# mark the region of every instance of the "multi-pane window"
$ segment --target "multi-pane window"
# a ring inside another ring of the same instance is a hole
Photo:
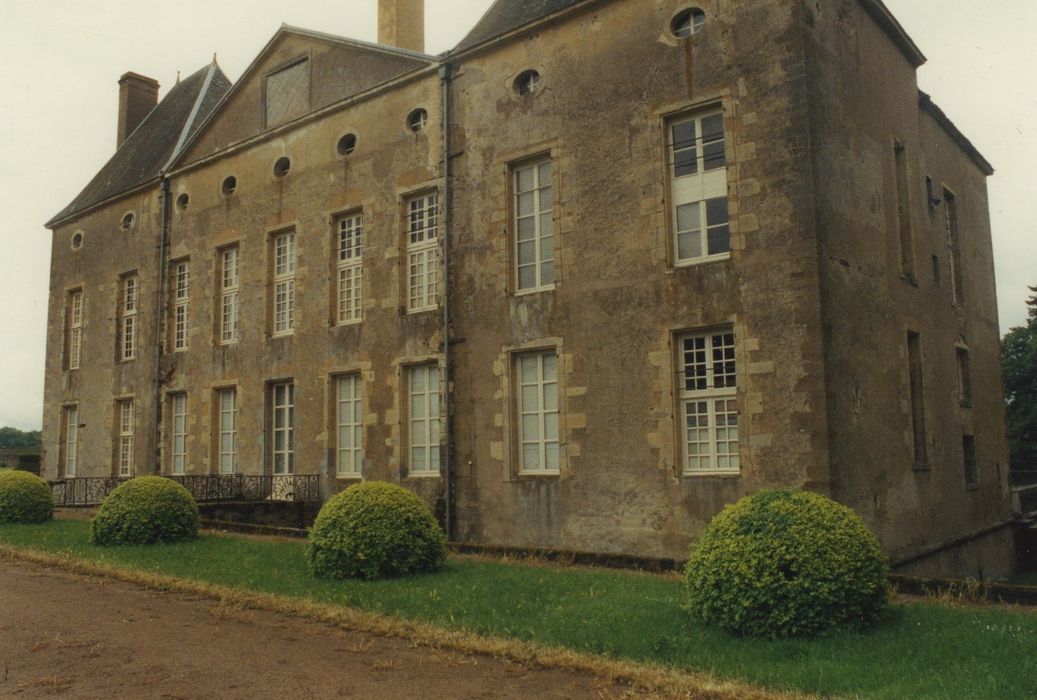
[[[69,293],[66,309],[68,334],[67,345],[67,369],[72,370],[79,369],[81,364],[82,346],[83,300],[83,290],[75,290]]]
[[[218,469],[220,474],[234,474],[237,470],[237,452],[236,448],[237,426],[237,391],[233,388],[227,388],[216,391],[216,402],[218,414],[218,436],[217,453]]]
[[[677,264],[688,263],[728,255],[730,245],[724,124],[722,112],[716,111],[672,121],[669,125],[669,146],[672,211],[674,230],[675,260]]]
[[[273,255],[273,335],[290,335],[294,330],[295,284],[296,257],[295,252],[295,232],[286,232],[275,236],[272,241]]]
[[[220,344],[236,343],[239,338],[239,250],[237,246],[223,249],[220,254]]]
[[[413,312],[434,309],[438,304],[439,280],[438,207],[436,191],[408,198],[405,203],[406,209],[406,245],[408,310]]]
[[[437,476],[440,471],[440,372],[438,366],[434,364],[407,367],[408,428],[409,471],[411,475]]]
[[[138,276],[134,273],[121,278],[119,306],[120,333],[119,340],[119,360],[124,361],[134,360],[136,356],[138,327],[139,291]]]
[[[341,325],[360,322],[362,318],[362,279],[363,261],[362,257],[363,235],[363,213],[356,213],[341,217],[337,221],[336,233],[337,237],[337,323]]]
[[[134,404],[132,400],[124,400],[116,402],[117,412],[117,426],[118,430],[117,459],[118,476],[123,477],[132,476],[133,472],[134,413]]]
[[[182,475],[186,473],[187,451],[187,396],[183,393],[171,395],[171,470],[173,475]]]
[[[973,394],[971,374],[971,361],[969,349],[957,346],[956,351],[958,382],[958,393],[960,406],[971,406],[973,398]]]
[[[550,159],[514,168],[514,226],[516,273],[516,284],[519,291],[549,288],[555,283],[553,200],[552,181],[552,165]]]
[[[173,351],[183,351],[188,349],[189,319],[189,301],[190,267],[189,262],[184,261],[174,264],[173,271]]]
[[[272,441],[271,447],[272,469],[274,475],[288,475],[294,473],[294,385],[290,382],[280,382],[270,386],[271,412],[270,416]]]
[[[78,460],[78,430],[79,426],[78,411],[78,406],[66,406],[63,411],[63,452],[61,459],[64,478],[71,478],[76,475]]]
[[[337,431],[336,446],[337,452],[336,469],[338,476],[355,477],[361,476],[363,459],[362,436],[362,383],[359,374],[336,377],[336,415]]]
[[[735,343],[734,333],[730,331],[713,332],[681,336],[678,340],[678,390],[684,466],[684,472],[689,475],[716,474],[738,474],[740,470]]]
[[[951,272],[952,297],[955,304],[962,304],[964,300],[964,287],[958,207],[955,195],[948,190],[944,190],[945,225]]]
[[[557,473],[560,468],[560,440],[557,356],[556,350],[545,352],[529,353],[516,356],[518,397],[518,429],[519,467],[521,473]]]

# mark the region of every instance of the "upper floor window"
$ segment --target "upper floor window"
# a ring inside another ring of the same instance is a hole
[[[725,257],[730,253],[730,239],[727,188],[725,139],[723,113],[718,110],[671,121],[668,128],[670,161],[669,165],[674,233],[674,259],[678,265]]]
[[[83,291],[80,289],[69,292],[66,305],[67,349],[66,369],[70,370],[79,369],[81,364],[82,346],[83,302]]]
[[[118,312],[120,333],[119,338],[119,361],[130,361],[136,358],[137,347],[139,295],[138,278],[136,272],[123,277],[121,281],[120,300]]]
[[[956,350],[958,385],[958,395],[960,405],[964,407],[971,407],[973,399],[973,393],[971,373],[971,360],[970,351],[964,347],[958,346]]]
[[[337,272],[337,323],[341,325],[360,322],[362,318],[363,238],[363,214],[358,212],[338,218],[336,226]]]
[[[438,200],[436,191],[407,198],[405,203],[406,213],[406,244],[408,311],[412,312],[434,309],[438,304],[439,281],[438,208]]]
[[[552,165],[550,158],[529,164],[518,166],[513,169],[515,262],[516,266],[516,287],[518,291],[526,291],[553,288],[555,279]]]
[[[948,190],[944,190],[945,224],[947,242],[951,272],[950,278],[952,289],[952,296],[954,303],[959,305],[964,302],[964,287],[958,205],[955,195]]]
[[[685,475],[723,475],[740,473],[739,438],[737,399],[737,383],[734,333],[728,330],[684,335],[678,338],[678,396],[681,427],[684,469]]]
[[[190,264],[186,260],[174,264],[173,269],[173,347],[174,351],[188,350],[189,320],[189,302]]]
[[[274,336],[291,334],[294,329],[296,250],[295,249],[295,232],[277,234],[272,240],[273,252],[273,332]]]
[[[236,246],[223,249],[220,253],[220,272],[218,277],[220,285],[219,293],[220,303],[220,329],[219,336],[221,344],[228,344],[237,342],[239,338],[239,248]]]

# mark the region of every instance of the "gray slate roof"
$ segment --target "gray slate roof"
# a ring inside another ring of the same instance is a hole
[[[583,0],[496,0],[483,17],[454,50],[454,52],[462,51],[523,26],[540,18],[568,8]]]
[[[80,194],[46,225],[51,229],[60,222],[93,206],[158,178],[164,168],[174,156],[178,145],[182,146],[204,120],[232,85],[218,65],[210,64],[177,84],[148,115]]]

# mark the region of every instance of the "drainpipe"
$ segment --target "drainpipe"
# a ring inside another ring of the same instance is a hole
[[[443,294],[444,416],[444,430],[445,448],[444,452],[445,516],[445,530],[448,540],[452,538],[453,526],[452,423],[451,383],[452,379],[450,343],[451,314],[450,255],[450,201],[451,191],[450,168],[450,86],[452,78],[452,65],[448,62],[444,62],[439,71],[442,84],[443,102],[443,186],[441,210],[440,214],[443,233]]]
[[[154,463],[152,471],[156,475],[160,473],[161,467],[160,463],[162,426],[162,396],[161,392],[162,378],[161,368],[162,346],[162,331],[165,291],[166,265],[166,251],[169,238],[170,216],[170,182],[163,174],[160,184],[161,200],[161,230],[157,284],[155,351],[155,372],[154,379],[155,401],[155,443]]]

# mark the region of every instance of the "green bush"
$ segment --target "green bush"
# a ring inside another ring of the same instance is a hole
[[[25,523],[32,524],[46,522],[53,518],[53,500],[51,488],[42,478],[28,472],[2,470],[0,474],[0,524],[13,523]]]
[[[367,579],[391,578],[432,571],[444,562],[446,539],[430,512],[416,495],[400,486],[381,482],[367,482],[354,485],[329,500],[321,509],[310,532],[309,542],[305,552],[310,571],[318,577]]]
[[[146,476],[133,479],[116,487],[104,500],[97,514],[91,522],[91,539],[96,544],[105,546],[129,544],[150,544],[196,538],[199,525],[199,514],[198,507],[191,494],[181,485],[169,479],[156,476]]]
[[[814,636],[834,628],[863,628],[878,619],[888,603],[888,562],[875,537],[852,510],[815,493],[767,490],[745,498],[718,514],[691,548],[684,579],[688,608],[696,620],[745,636],[764,637]]]

